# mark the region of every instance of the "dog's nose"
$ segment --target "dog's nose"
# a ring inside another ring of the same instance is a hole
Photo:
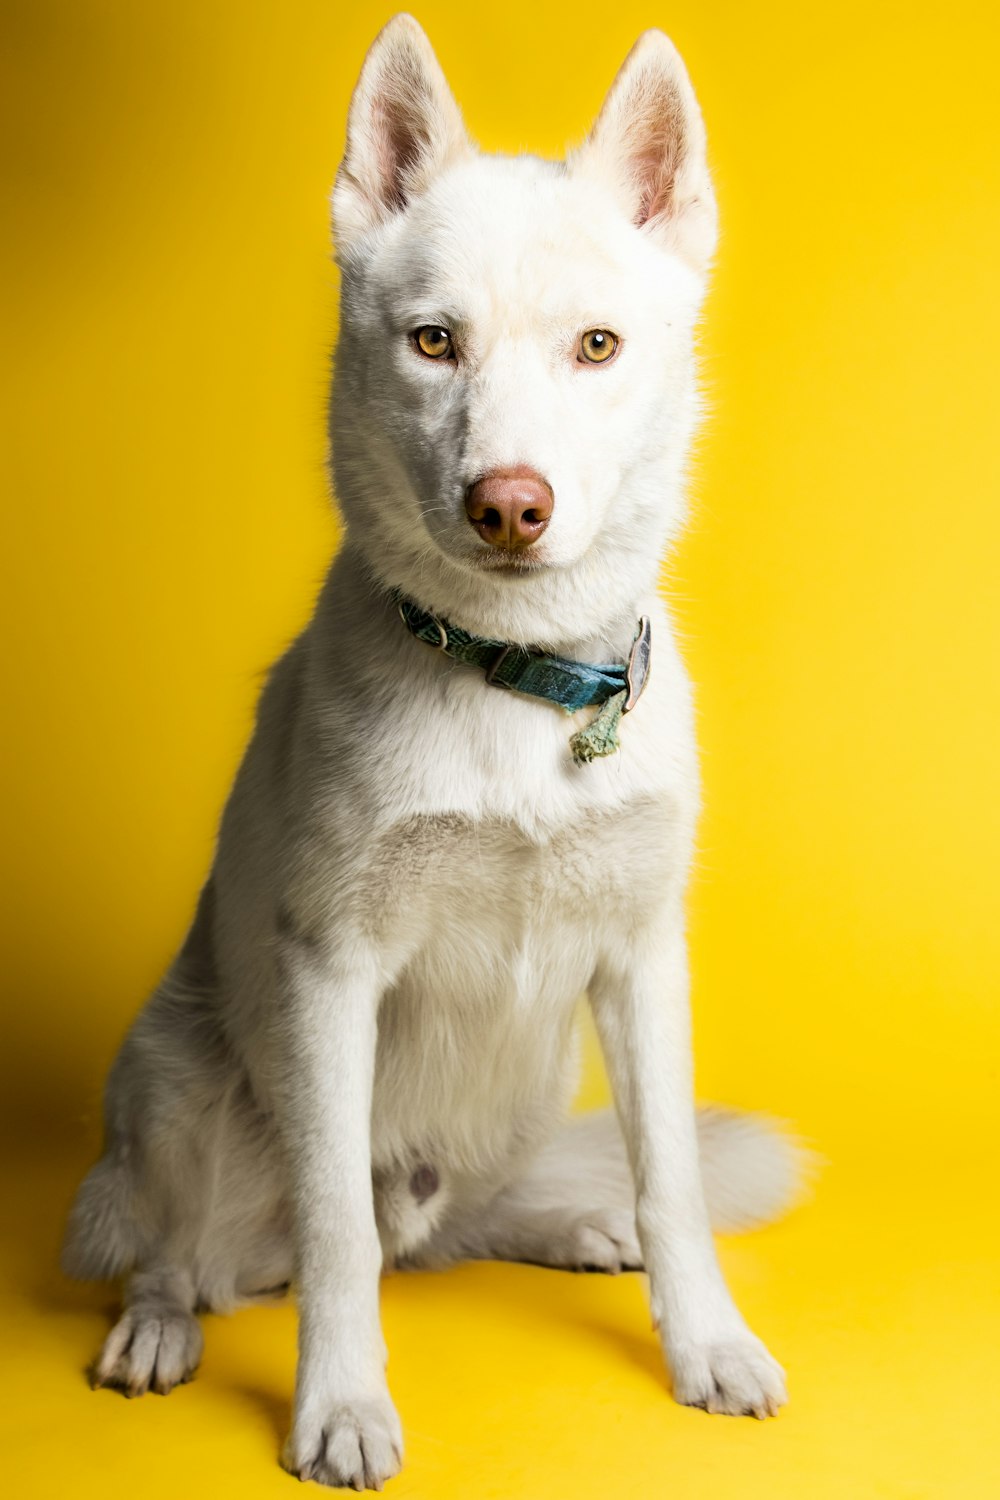
[[[545,529],[551,517],[554,502],[551,488],[535,470],[526,465],[491,471],[476,481],[467,492],[465,506],[470,523],[490,545],[509,551],[521,550],[535,542]]]

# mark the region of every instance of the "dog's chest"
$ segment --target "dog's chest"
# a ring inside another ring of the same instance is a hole
[[[506,823],[449,815],[415,818],[385,839],[377,870],[387,939],[407,931],[408,958],[382,1009],[373,1125],[376,1159],[405,1159],[427,1149],[450,1161],[500,1162],[521,1142],[539,1134],[573,1086],[572,1015],[605,941],[620,933],[645,890],[665,873],[671,859],[671,824],[665,808],[648,801],[618,813],[594,815],[587,823],[568,822],[540,838]]]
[[[416,816],[392,828],[379,839],[368,864],[364,904],[382,939],[393,945],[394,929],[411,928],[417,948],[457,943],[476,949],[491,941],[508,947],[525,943],[540,932],[573,933],[582,926],[592,937],[630,917],[656,898],[678,863],[678,829],[668,800],[646,796],[614,810],[591,811],[542,831],[529,831],[509,821],[448,812]]]

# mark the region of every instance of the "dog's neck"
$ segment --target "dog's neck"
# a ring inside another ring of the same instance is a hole
[[[627,659],[635,635],[637,618],[648,611],[657,591],[657,564],[642,568],[640,577],[630,576],[627,587],[604,566],[579,564],[569,570],[539,570],[538,574],[510,577],[476,577],[442,557],[440,567],[428,567],[425,559],[373,558],[367,550],[356,546],[348,532],[336,569],[343,579],[350,572],[372,592],[382,593],[395,612],[394,594],[402,594],[430,612],[472,634],[507,643],[534,648],[583,662],[620,661]]]

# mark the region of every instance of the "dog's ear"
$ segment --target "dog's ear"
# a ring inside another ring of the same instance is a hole
[[[588,139],[569,159],[573,170],[596,173],[614,187],[632,221],[699,270],[706,269],[715,247],[717,228],[715,201],[706,161],[705,134],[698,103],[682,60],[670,40],[660,30],[648,30],[635,43],[613,83]]]
[[[354,92],[349,113],[345,155],[338,172],[332,198],[334,231],[339,259],[345,256],[359,237],[385,221],[426,188],[433,176],[448,162],[471,148],[460,113],[425,33],[411,15],[399,13],[384,27],[369,50]]]

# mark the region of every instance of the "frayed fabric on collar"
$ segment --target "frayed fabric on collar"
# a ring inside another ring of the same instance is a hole
[[[600,706],[592,722],[569,738],[574,760],[581,764],[613,754],[620,748],[618,733],[621,717],[635,706],[648,678],[651,650],[651,624],[648,616],[640,617],[629,657],[626,662],[597,665],[579,662],[515,644],[474,635],[428,611],[398,592],[394,597],[401,619],[409,631],[419,640],[458,661],[484,671],[486,684],[554,702],[570,713],[589,706]]]

